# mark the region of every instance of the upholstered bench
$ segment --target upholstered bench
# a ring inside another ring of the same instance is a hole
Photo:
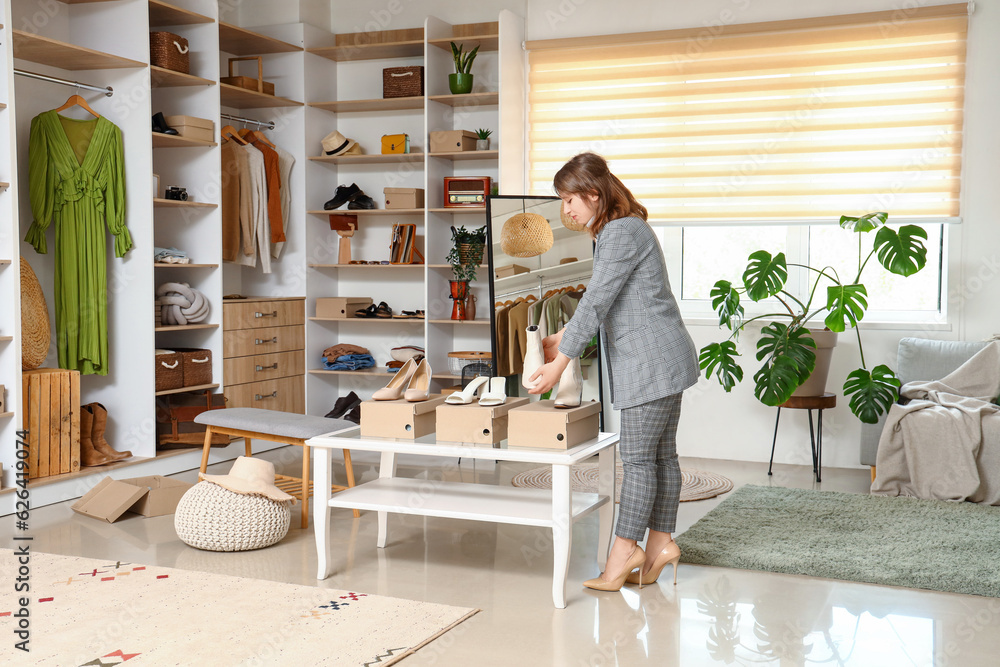
[[[252,440],[257,439],[299,446],[303,447],[302,478],[275,475],[275,485],[283,491],[296,497],[301,502],[301,527],[308,527],[308,499],[313,490],[310,478],[310,449],[304,441],[312,437],[355,426],[351,421],[310,416],[257,408],[229,408],[218,410],[208,410],[196,416],[194,422],[207,426],[200,471],[206,473],[213,434],[222,434],[244,438],[246,456],[252,456]],[[343,449],[348,486],[332,485],[332,491],[340,491],[354,486],[355,482],[350,452]],[[354,518],[360,517],[359,511],[354,509]]]

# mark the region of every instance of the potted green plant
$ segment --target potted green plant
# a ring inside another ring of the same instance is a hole
[[[450,282],[450,293],[454,303],[451,319],[462,320],[469,318],[468,313],[469,303],[473,297],[469,288],[469,283],[476,279],[478,269],[482,261],[486,239],[486,225],[476,229],[468,230],[464,227],[451,227],[452,237],[452,246],[445,260],[451,265],[453,278]]]
[[[476,150],[489,150],[490,146],[490,140],[489,138],[492,133],[491,129],[480,128],[475,131],[477,137]]]
[[[926,263],[925,231],[916,225],[904,225],[897,231],[886,226],[888,213],[878,212],[857,217],[841,216],[840,227],[858,234],[858,266],[852,282],[842,282],[834,267],[817,268],[799,264],[787,264],[783,252],[773,256],[763,249],[751,254],[739,288],[726,280],[717,281],[710,294],[721,325],[731,330],[730,338],[720,343],[711,343],[700,350],[699,365],[709,379],[714,374],[727,393],[743,379],[743,371],[737,360],[735,339],[752,322],[764,320],[755,358],[764,363],[755,374],[755,395],[764,405],[781,406],[811,376],[816,364],[815,335],[805,325],[825,313],[824,326],[834,333],[854,328],[857,332],[862,367],[850,372],[843,387],[844,395],[850,397],[850,409],[862,422],[875,423],[897,398],[900,383],[893,370],[885,365],[878,365],[869,371],[865,363],[860,331],[857,327],[867,308],[868,290],[859,280],[872,255],[890,272],[906,277],[920,271]],[[815,279],[804,302],[784,289],[789,266],[798,266],[808,271]],[[744,321],[741,294],[756,302],[774,298],[783,310],[754,317]],[[864,256],[861,235],[877,229],[872,249]],[[831,281],[821,305],[812,304],[823,278]]]
[[[471,73],[471,67],[479,49],[479,44],[470,52],[464,52],[464,43],[460,46],[451,41],[451,45],[455,67],[455,73],[449,75],[449,87],[452,94],[462,94],[471,93],[473,86],[473,76]]]

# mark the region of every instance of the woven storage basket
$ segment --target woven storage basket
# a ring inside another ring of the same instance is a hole
[[[531,257],[539,255],[547,251],[552,247],[554,239],[551,227],[546,218],[534,213],[521,213],[513,216],[504,223],[501,232],[501,248],[505,254],[514,257]]]
[[[155,66],[186,74],[189,73],[189,49],[187,40],[179,35],[164,31],[150,32],[150,63]]]
[[[409,66],[407,67],[383,68],[383,98],[390,98],[420,96],[424,95],[424,66]]]
[[[455,351],[448,353],[448,360],[449,372],[454,375],[461,375],[463,368],[467,365],[474,363],[482,363],[491,364],[492,356],[491,352],[475,351]]]
[[[258,549],[273,545],[279,541],[287,534],[290,524],[291,509],[289,501],[276,501],[261,495],[251,494],[240,494],[208,481],[201,481],[186,491],[180,500],[175,512],[174,525],[179,539],[190,546],[203,550],[230,552]]]
[[[43,291],[37,277],[27,261],[22,257],[20,263],[21,309],[22,370],[32,370],[42,365],[46,359],[51,341],[51,331],[48,311]]]
[[[184,379],[184,386],[190,387],[194,386],[212,384],[212,354],[210,349],[177,349],[176,351],[181,353]]]
[[[155,356],[155,391],[163,391],[180,388],[184,386],[183,362],[182,353],[171,350],[157,350]]]

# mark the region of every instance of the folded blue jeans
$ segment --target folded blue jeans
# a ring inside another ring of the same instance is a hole
[[[338,357],[331,363],[328,358],[324,358],[324,368],[328,370],[357,370],[374,367],[376,362],[371,354],[354,354],[350,355],[345,355]]]

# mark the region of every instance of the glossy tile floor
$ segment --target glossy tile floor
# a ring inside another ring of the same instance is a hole
[[[232,554],[197,551],[178,541],[170,516],[145,519],[134,515],[111,525],[74,514],[66,502],[32,511],[35,551],[121,560],[481,608],[482,612],[405,660],[404,665],[548,665],[582,667],[608,665],[749,665],[982,666],[1000,664],[1000,600],[737,570],[681,565],[677,587],[667,578],[640,591],[630,586],[615,594],[585,590],[579,583],[598,573],[595,562],[597,519],[593,514],[575,526],[567,609],[554,609],[550,598],[552,557],[547,530],[455,520],[389,515],[389,545],[382,551],[375,547],[376,515],[368,512],[355,521],[348,510],[334,510],[332,524],[335,574],[324,582],[315,580],[316,561],[312,529],[299,530],[297,513],[293,511],[293,528],[281,543],[265,550]],[[714,471],[732,478],[737,486],[748,483],[865,493],[869,484],[867,470],[825,469],[823,485],[814,484],[811,470],[801,466],[775,466],[775,476],[767,478],[765,464],[682,458],[682,468]],[[399,475],[508,484],[513,475],[532,466],[431,460],[433,468],[417,468],[407,463],[428,464],[426,457],[412,462],[404,458],[399,463]],[[289,447],[262,454],[288,475],[300,471],[300,448]],[[678,531],[683,531],[722,499],[681,503]],[[361,453],[355,455],[355,469],[362,482],[376,477],[376,460]],[[196,482],[196,471],[176,476]],[[317,655],[326,655],[331,647],[317,647]],[[224,474],[228,463],[209,470]],[[115,610],[105,610],[113,625]],[[342,467],[334,473],[343,480]]]

